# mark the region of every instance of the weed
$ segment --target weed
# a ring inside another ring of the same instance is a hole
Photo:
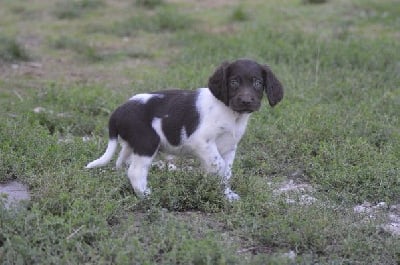
[[[303,0],[303,3],[308,4],[320,4],[325,3],[329,0]]]
[[[90,45],[89,45],[80,39],[67,36],[62,36],[52,41],[51,44],[54,48],[59,49],[68,49],[74,51],[80,55],[82,57],[92,62],[96,62],[100,61],[104,59],[104,56],[101,55],[94,46]]]
[[[249,20],[249,16],[247,12],[244,9],[243,5],[239,5],[232,11],[231,18],[232,21],[240,21],[238,22]]]
[[[162,0],[136,0],[136,5],[141,6],[152,9],[164,4],[164,1]]]
[[[0,35],[0,61],[10,62],[19,61],[25,61],[30,60],[30,55],[29,55],[27,50],[14,38],[3,36],[5,35]]]
[[[74,1],[62,0],[58,2],[57,2],[55,7],[53,11],[54,15],[59,19],[73,19],[81,17],[84,14],[93,9],[95,9],[104,5],[104,2],[101,0],[78,0]]]
[[[191,25],[193,21],[187,16],[183,14],[178,12],[175,8],[170,7],[170,8],[166,7],[168,8],[161,9],[157,14],[154,20],[157,26],[158,30],[165,31],[163,30],[174,31],[185,29],[187,29]]]
[[[134,16],[124,22],[115,24],[113,27],[112,32],[116,33],[123,36],[129,36],[133,35],[139,31],[157,32],[170,31],[178,31],[190,28],[191,24],[193,24],[193,19],[181,13],[171,6],[164,6],[157,9],[156,13],[147,15],[142,13]]]
[[[154,198],[161,207],[175,211],[189,211],[198,210],[210,212],[218,211],[224,205],[224,201],[220,186],[220,180],[214,176],[208,176],[203,173],[194,171],[191,172],[190,176],[182,176],[182,172],[170,173],[163,172],[162,174],[158,173],[154,179]]]

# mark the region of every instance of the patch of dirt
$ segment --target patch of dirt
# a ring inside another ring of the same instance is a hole
[[[1,78],[10,82],[15,78],[19,80],[22,78],[29,79],[30,87],[40,87],[52,80],[60,80],[64,85],[75,84],[87,84],[85,83],[102,84],[111,88],[118,88],[128,86],[134,81],[128,75],[129,71],[134,72],[137,67],[150,64],[148,60],[138,59],[123,60],[123,61],[114,64],[112,69],[101,64],[88,66],[84,64],[77,64],[65,59],[47,59],[35,62],[22,62],[11,64],[6,64],[0,67],[1,72],[0,76]],[[156,66],[156,63],[151,64]]]
[[[352,209],[356,214],[365,215],[365,219],[375,219],[379,216],[384,216],[386,220],[379,228],[385,232],[397,237],[400,237],[400,204],[388,206],[386,202],[382,202],[374,204],[367,202],[362,203],[364,204],[357,205]]]
[[[315,191],[311,185],[304,183],[298,183],[292,180],[288,180],[280,183],[278,187],[274,188],[273,193],[276,196],[284,196],[286,203],[291,204],[298,204],[304,206],[310,205],[316,202],[318,200],[311,195]]]
[[[354,206],[353,210],[354,214],[363,215],[365,220],[371,220],[369,219],[377,220],[382,217],[386,220],[377,228],[393,236],[400,237],[400,204],[390,206],[385,202],[381,202],[374,204],[367,202]],[[316,198],[312,196],[314,189],[311,185],[303,183],[297,183],[292,180],[287,180],[279,184],[273,191],[275,196],[283,196],[287,204],[296,204],[302,206],[310,205],[318,201]]]
[[[9,208],[17,204],[22,201],[30,200],[30,194],[27,187],[23,184],[17,181],[12,181],[4,184],[0,184],[0,198],[5,198],[5,208]]]
[[[300,193],[308,192],[312,192],[313,190],[314,189],[310,186],[312,185],[301,183],[296,183],[292,180],[288,180],[290,181],[283,182],[280,187],[277,190],[273,191],[277,194],[281,194],[291,192],[302,192]]]

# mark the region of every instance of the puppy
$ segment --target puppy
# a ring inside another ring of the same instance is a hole
[[[250,114],[259,110],[264,92],[266,93],[270,106],[275,106],[283,97],[283,88],[280,82],[267,65],[263,65],[248,59],[240,59],[233,62],[226,62],[219,66],[209,79],[208,88],[200,88],[194,91],[182,90],[169,90],[139,94],[135,95],[113,112],[109,120],[109,141],[106,151],[100,158],[89,163],[85,168],[92,168],[105,165],[110,161],[117,148],[118,139],[122,147],[115,165],[118,169],[129,160],[127,175],[136,194],[140,197],[144,197],[150,193],[147,183],[147,175],[153,159],[158,151],[174,155],[193,155],[199,158],[206,172],[216,174],[220,176],[226,198],[231,201],[239,199],[239,195],[232,191],[229,184],[229,180],[232,175],[232,168],[237,146],[245,131]]]

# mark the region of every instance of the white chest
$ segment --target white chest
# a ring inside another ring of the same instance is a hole
[[[194,136],[200,139],[204,139],[215,143],[220,151],[229,150],[236,146],[242,137],[245,131],[250,114],[240,114],[231,110],[231,109],[217,99],[210,93],[208,89],[203,89],[200,95],[197,103],[197,107],[200,113],[200,124],[198,130]]]

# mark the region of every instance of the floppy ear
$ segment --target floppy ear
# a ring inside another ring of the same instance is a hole
[[[208,83],[208,87],[214,96],[225,104],[227,105],[229,104],[228,99],[229,99],[228,92],[226,76],[227,69],[229,65],[229,62],[225,62],[220,65],[210,77]]]
[[[281,83],[273,73],[270,68],[266,65],[262,65],[263,72],[264,78],[264,87],[270,106],[274,106],[279,102],[282,100],[284,92],[283,87]]]

